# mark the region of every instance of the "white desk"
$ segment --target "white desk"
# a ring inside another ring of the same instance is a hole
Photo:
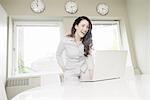
[[[149,100],[147,99],[139,99],[139,95],[137,90],[137,86],[134,80],[128,80],[118,79],[114,79],[116,80],[111,80],[89,83],[81,83],[68,86],[66,85],[52,85],[44,87],[40,87],[32,89],[29,90],[21,93],[12,99],[13,100]]]

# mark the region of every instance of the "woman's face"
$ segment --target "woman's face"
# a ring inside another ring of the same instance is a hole
[[[76,33],[77,34],[82,38],[82,36],[83,38],[88,31],[89,29],[89,22],[86,20],[81,20],[79,24],[77,25],[75,25]]]

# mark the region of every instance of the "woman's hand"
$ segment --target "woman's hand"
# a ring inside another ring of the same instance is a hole
[[[89,77],[91,81],[93,78],[93,70],[91,68],[89,71]]]
[[[93,79],[93,70],[91,69],[89,69],[85,72],[81,72],[80,80],[82,81],[91,80]]]

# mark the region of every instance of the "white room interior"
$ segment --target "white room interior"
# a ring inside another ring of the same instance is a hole
[[[14,55],[13,54],[14,49],[13,44],[14,35],[16,31],[14,27],[21,25],[29,25],[34,23],[35,25],[43,22],[43,25],[47,24],[54,25],[56,24],[61,27],[60,30],[62,34],[57,38],[61,38],[62,35],[70,30],[73,21],[76,17],[84,15],[89,17],[93,21],[119,21],[120,30],[122,37],[123,50],[127,50],[130,55],[131,61],[132,64],[126,68],[125,72],[125,78],[128,80],[122,81],[119,80],[105,81],[99,84],[97,83],[85,83],[85,85],[81,84],[81,87],[77,87],[77,90],[74,88],[69,89],[76,90],[70,93],[71,96],[79,99],[78,96],[82,96],[85,95],[85,97],[80,100],[93,100],[92,98],[99,100],[98,97],[101,97],[102,100],[110,100],[114,99],[121,100],[150,100],[150,94],[149,96],[150,89],[148,85],[150,82],[150,46],[149,47],[150,39],[150,34],[149,36],[150,28],[150,19],[149,21],[150,13],[150,0],[74,0],[78,5],[78,11],[74,14],[70,14],[65,11],[64,6],[68,0],[43,0],[45,4],[45,8],[44,12],[40,13],[35,13],[31,10],[30,5],[33,0],[0,0],[0,92],[0,100],[11,100],[15,96],[20,93],[26,90],[31,89],[24,94],[30,97],[21,100],[33,100],[37,99],[35,95],[38,95],[38,93],[41,93],[41,97],[48,93],[49,91],[47,88],[42,87],[47,87],[52,89],[56,89],[56,91],[50,91],[50,92],[54,93],[60,91],[56,96],[60,96],[61,90],[63,91],[62,86],[61,88],[58,72],[59,74],[59,70],[55,70],[59,67],[54,64],[56,62],[52,60],[51,66],[55,65],[56,67],[49,69],[53,71],[51,73],[37,74],[20,75],[16,76],[12,70],[14,65],[13,60]],[[109,6],[109,13],[105,16],[99,15],[96,11],[96,5],[101,2],[107,3]],[[77,97],[72,93],[77,93],[78,89],[83,92],[85,92],[87,88],[92,91],[101,93],[103,94],[93,94],[89,92],[82,95],[78,95],[82,92],[78,92]],[[32,95],[30,92],[35,92],[34,98],[32,99]],[[43,63],[35,63],[37,64],[43,66]],[[54,100],[61,100],[61,97],[57,98]],[[15,100],[20,100],[18,95]],[[71,99],[64,97],[66,98],[62,100],[69,100]],[[99,87],[102,90],[95,90]],[[16,80],[16,84],[11,83]],[[51,23],[52,20],[55,24]],[[17,87],[17,81],[19,85]],[[44,92],[40,91],[43,89]],[[96,87],[93,86],[96,84]],[[31,88],[34,88],[33,91]],[[44,99],[47,100],[47,98]]]

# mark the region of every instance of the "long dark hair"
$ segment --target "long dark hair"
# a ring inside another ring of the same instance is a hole
[[[74,37],[75,37],[75,31],[76,33],[75,25],[77,25],[83,20],[87,20],[89,24],[89,29],[85,36],[82,38],[81,39],[82,42],[84,46],[84,55],[86,58],[89,54],[90,56],[90,51],[92,47],[93,43],[92,42],[92,33],[91,32],[92,28],[92,24],[90,20],[90,19],[85,16],[80,16],[82,17],[78,17],[77,20],[76,18],[72,26],[71,30],[71,34],[67,36]]]

